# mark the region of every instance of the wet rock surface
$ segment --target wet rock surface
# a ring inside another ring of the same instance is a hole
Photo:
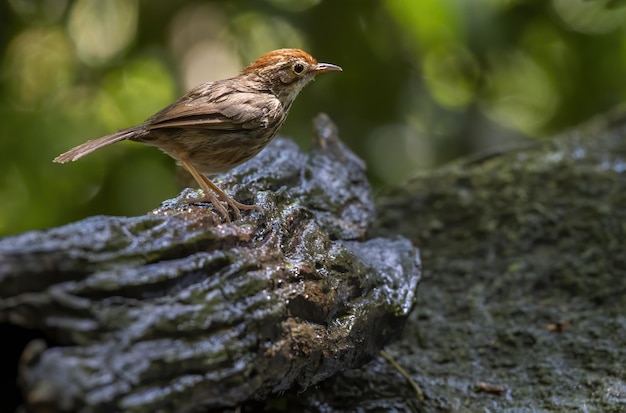
[[[278,393],[304,390],[344,370],[359,367],[376,356],[382,347],[398,337],[414,304],[421,270],[418,253],[408,240],[398,237],[364,239],[374,217],[374,205],[362,162],[338,140],[336,129],[325,115],[316,120],[316,141],[309,154],[303,154],[293,142],[279,138],[257,157],[216,182],[238,200],[259,205],[262,211],[245,212],[240,220],[224,224],[208,205],[188,205],[184,199],[197,196],[190,189],[143,217],[94,217],[62,227],[0,239],[0,323],[37,331],[41,338],[31,341],[23,351],[17,375],[30,411],[133,412],[221,410],[251,400],[263,400]]]
[[[420,411],[610,412],[626,412],[626,122],[604,125],[598,120],[547,142],[467,160],[415,178],[405,187],[379,199],[375,235],[401,234],[411,239],[421,250],[425,271],[418,295],[418,306],[407,326],[403,340],[389,349],[412,372],[428,397]]]
[[[401,339],[385,348],[422,388],[426,400],[419,402],[403,378],[380,357],[360,369],[344,372],[297,396],[287,395],[289,411],[340,412],[564,412],[622,413],[626,411],[626,128],[624,122],[606,125],[586,125],[551,141],[469,159],[418,175],[401,187],[382,195],[377,202],[378,215],[371,236],[404,235],[419,247],[425,274],[418,290],[417,308],[410,316]]]

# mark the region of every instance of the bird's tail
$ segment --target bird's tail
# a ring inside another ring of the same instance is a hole
[[[98,149],[123,140],[131,138],[137,134],[136,128],[128,128],[130,129],[125,129],[113,134],[108,135],[92,140],[86,142],[73,148],[66,152],[56,157],[53,161],[59,163],[64,163],[77,160],[90,153]]]

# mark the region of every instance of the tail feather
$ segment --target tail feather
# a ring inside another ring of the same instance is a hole
[[[64,163],[77,160],[94,151],[105,146],[133,137],[137,132],[135,128],[128,129],[125,129],[113,134],[108,135],[92,140],[86,142],[73,148],[66,152],[56,157],[53,161],[59,163]]]

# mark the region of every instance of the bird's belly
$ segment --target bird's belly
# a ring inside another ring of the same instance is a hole
[[[184,130],[179,128],[161,129],[141,138],[136,140],[148,145],[155,146],[178,161],[184,155],[199,172],[208,175],[225,172],[252,158],[262,150],[272,139],[278,129],[276,126],[262,129],[229,131],[205,129],[200,128]],[[283,123],[279,120],[279,126]]]
[[[200,143],[193,148],[189,148],[188,156],[191,162],[201,173],[209,175],[228,171],[246,161],[252,158],[260,152],[271,140],[274,136],[259,136],[257,131],[256,136],[250,136],[253,134],[243,134],[239,131],[235,134],[223,134],[218,144],[210,140]]]

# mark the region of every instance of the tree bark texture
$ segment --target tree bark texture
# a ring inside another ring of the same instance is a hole
[[[261,208],[232,223],[224,223],[209,205],[189,205],[184,198],[197,196],[191,189],[143,217],[94,217],[62,227],[26,233],[0,240],[0,321],[43,332],[45,340],[33,340],[27,345],[20,360],[18,376],[28,410],[39,412],[111,412],[202,411],[232,407],[249,400],[261,400],[286,391],[301,391],[343,370],[360,367],[399,335],[413,305],[420,275],[419,256],[409,241],[400,237],[363,240],[366,231],[374,218],[374,203],[362,162],[338,140],[337,131],[328,118],[321,115],[316,122],[316,143],[309,154],[303,154],[293,142],[279,139],[253,161],[223,177],[220,184],[239,199],[253,200]]]

